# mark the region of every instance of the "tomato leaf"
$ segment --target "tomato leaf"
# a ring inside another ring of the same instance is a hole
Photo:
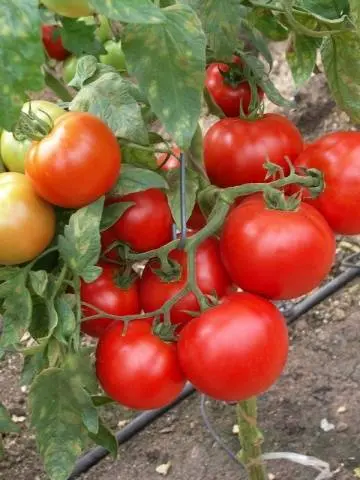
[[[153,188],[167,189],[168,185],[165,179],[158,173],[146,169],[142,169],[125,163],[122,167],[121,174],[117,183],[111,192],[112,195],[116,196],[120,196]]]
[[[86,55],[78,59],[76,66],[76,70],[75,75],[68,85],[76,89],[81,89],[85,85],[90,83],[96,80],[101,76],[106,73],[117,73],[116,69],[112,66],[99,63],[96,57],[90,55]]]
[[[106,73],[95,81],[81,89],[70,104],[70,110],[81,111],[87,111],[97,116],[107,123],[117,137],[124,138],[137,143],[144,144],[148,144],[148,136],[146,127],[141,114],[141,109],[137,102],[131,94],[129,83],[116,73]]]
[[[93,434],[97,434],[99,430],[99,419],[98,412],[97,408],[93,404],[91,396],[84,388],[71,378],[70,381],[72,389],[72,392],[77,402],[81,409],[81,414],[83,423],[87,430]]]
[[[69,376],[79,385],[83,386],[88,391],[93,394],[97,393],[98,389],[98,385],[94,367],[93,362],[91,358],[91,352],[86,349],[82,349],[79,353],[75,354],[69,354],[66,358],[64,364],[64,368]]]
[[[336,19],[347,13],[348,13],[348,0],[297,0],[296,4],[299,6],[312,13],[314,13],[328,19]]]
[[[48,275],[46,271],[42,270],[37,270],[39,271],[30,271],[29,276],[30,280],[30,284],[33,290],[38,296],[43,297],[45,293],[48,283]]]
[[[44,350],[31,355],[26,355],[24,359],[23,369],[21,375],[21,385],[25,385],[27,386],[31,384],[33,380],[43,369],[48,368],[48,363],[47,358],[44,354]]]
[[[244,20],[241,24],[242,28],[242,32],[246,35],[249,40],[254,48],[263,56],[266,61],[272,69],[273,60],[272,59],[272,55],[269,49],[267,40],[260,31],[253,27],[250,27],[248,23]]]
[[[29,406],[32,426],[36,429],[37,442],[40,453],[44,460],[45,469],[50,477],[55,480],[66,480],[71,473],[74,463],[86,445],[87,433],[83,424],[82,411],[73,392],[72,384],[65,371],[58,368],[48,368],[38,375],[34,381],[29,396]]]
[[[117,457],[118,449],[118,444],[115,435],[104,425],[102,421],[99,421],[99,428],[96,434],[89,432],[89,437],[97,444],[103,447],[108,450],[114,459]]]
[[[83,271],[82,275],[82,279],[87,283],[91,283],[95,281],[101,274],[102,272],[102,268],[97,266],[89,266]]]
[[[329,37],[324,40],[321,51],[323,64],[331,92],[339,106],[349,115],[353,122],[360,123],[360,36],[353,32],[347,32]]]
[[[20,427],[12,421],[10,414],[7,411],[4,405],[0,402],[0,432],[3,433],[17,433],[20,431]]]
[[[95,202],[76,211],[70,218],[69,224],[64,227],[64,235],[60,235],[58,241],[60,254],[68,266],[77,274],[82,276],[88,267],[94,266],[97,262],[99,257],[101,248],[99,228],[104,204],[104,197],[102,197]]]
[[[358,0],[349,0],[349,1],[351,16],[356,25],[358,30],[360,29],[360,4]]]
[[[254,26],[258,30],[266,37],[273,41],[281,41],[286,40],[289,34],[289,30],[281,23],[277,16],[267,9],[259,7],[259,8],[252,8],[247,18],[246,18],[250,25]]]
[[[0,23],[1,39],[0,62],[2,66],[0,76],[1,90],[0,95],[0,126],[11,131],[18,118],[23,103],[28,99],[27,94],[28,90],[39,91],[44,87],[44,78],[41,72],[41,66],[44,62],[44,52],[39,33],[40,29],[40,17],[38,7],[38,0],[14,0],[10,2],[6,0],[0,0]]]
[[[118,202],[105,207],[104,209],[100,227],[101,231],[106,230],[115,224],[119,219],[123,215],[127,209],[135,204],[134,202]]]
[[[93,404],[96,406],[101,406],[106,405],[112,403],[114,403],[114,400],[107,396],[103,395],[93,395],[92,398]]]
[[[131,164],[135,166],[149,168],[154,170],[158,167],[156,162],[155,157],[153,152],[149,150],[142,150],[138,148],[126,144],[121,146],[122,158],[124,162]]]
[[[161,121],[168,132],[180,147],[187,148],[191,142],[200,114],[205,68],[205,55],[206,39],[201,27],[200,21],[193,10],[185,5],[178,4],[162,9],[166,19],[165,23],[156,25],[128,25],[123,29],[122,44],[130,74],[136,77],[141,88],[146,94],[153,111]]]
[[[54,336],[61,342],[65,344],[69,341],[69,339],[74,332],[76,328],[76,320],[74,312],[72,307],[72,303],[68,295],[64,294],[63,295],[55,299],[55,309],[57,313],[59,320],[56,327],[54,331]]]
[[[180,169],[173,169],[168,172],[166,176],[169,186],[169,188],[166,192],[170,208],[175,222],[178,228],[181,228],[181,210],[180,206],[181,202],[180,179]],[[193,171],[189,169],[186,169],[185,186],[185,199],[186,221],[189,219],[196,203],[196,195],[199,188],[199,182],[198,175]]]
[[[230,61],[235,47],[239,40],[239,35],[242,7],[239,0],[227,0],[223,1],[213,0],[181,0],[180,3],[186,4],[192,7],[198,15],[201,21],[208,40],[209,46],[213,53],[215,58]]]
[[[64,48],[73,53],[74,55],[79,56],[86,54],[94,55],[105,54],[106,50],[100,41],[96,38],[95,31],[97,27],[96,24],[90,25],[80,20],[64,17],[62,17],[62,28],[60,32]]]
[[[113,20],[117,20],[128,23],[147,24],[156,24],[164,21],[164,16],[161,10],[154,5],[150,0],[130,0],[108,0],[105,2],[102,0],[91,0],[91,4],[98,13],[102,14],[108,18]]]
[[[13,345],[19,342],[30,324],[32,316],[32,299],[29,290],[26,288],[24,280],[16,285],[15,289],[11,294],[7,296],[4,302],[4,307],[5,311],[3,317],[3,322],[4,322],[2,335],[0,339],[0,347],[5,347]]]
[[[294,34],[292,39],[293,51],[287,51],[287,60],[289,64],[295,84],[298,88],[310,78],[316,64],[316,60],[317,50],[319,46],[319,39],[297,34]]]
[[[46,300],[34,298],[33,301],[33,308],[31,322],[29,326],[29,332],[32,337],[37,340],[43,339],[47,337],[49,333],[50,315]],[[56,322],[53,321],[54,325],[54,329],[56,327],[57,319],[56,317]]]

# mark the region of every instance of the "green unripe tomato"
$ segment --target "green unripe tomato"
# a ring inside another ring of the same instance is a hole
[[[71,56],[65,60],[63,66],[63,77],[64,81],[68,84],[74,77],[75,76],[78,59],[78,58],[74,56]]]
[[[104,16],[103,15],[99,15],[98,20],[99,18],[99,25],[96,30],[95,32],[96,36],[101,43],[103,43],[108,40],[112,37],[112,33],[108,19]],[[93,25],[96,23],[95,20],[93,16],[88,16],[90,17],[83,17],[79,19],[84,22],[88,25]]]
[[[60,15],[68,17],[75,18],[91,15],[93,11],[89,4],[88,0],[42,0],[42,4],[44,5],[50,10]]]
[[[31,145],[32,141],[28,140],[20,141],[16,140],[12,132],[4,130],[1,135],[0,146],[0,151],[3,162],[8,170],[14,172],[24,173],[25,168],[24,165],[26,154]],[[49,122],[48,114],[53,121],[65,113],[63,109],[50,102],[40,100],[31,101],[31,112],[35,113],[43,120]],[[30,103],[26,102],[22,108],[23,112],[29,113]]]
[[[104,48],[107,50],[107,54],[100,55],[100,62],[105,64],[110,65],[120,71],[126,71],[126,63],[124,54],[121,45],[120,41],[116,42],[111,39],[104,44]]]

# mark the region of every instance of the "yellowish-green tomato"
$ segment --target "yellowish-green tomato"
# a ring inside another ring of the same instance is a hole
[[[100,62],[105,64],[110,65],[120,71],[126,71],[126,65],[125,58],[120,41],[116,42],[111,39],[104,44],[104,48],[107,50],[107,54],[100,55]]]
[[[88,0],[42,0],[42,4],[44,4],[49,10],[61,15],[68,17],[75,18],[91,15],[93,11],[89,4]]]
[[[26,154],[31,144],[31,140],[17,141],[12,132],[6,131],[4,130],[1,135],[0,146],[0,152],[3,163],[9,171],[15,172],[24,173],[25,168],[24,166]],[[39,118],[49,123],[49,117],[53,121],[65,113],[64,110],[53,103],[41,100],[31,101],[31,112],[35,113]],[[26,113],[30,113],[30,102],[26,102],[22,107],[22,111]]]
[[[103,43],[108,40],[112,37],[112,33],[108,19],[104,16],[103,15],[99,15],[98,20],[99,18],[99,25],[95,32],[96,35],[99,41]],[[88,25],[93,25],[95,24],[95,20],[93,16],[88,16],[90,17],[85,17],[79,19],[83,21]]]
[[[64,61],[63,68],[63,77],[64,81],[68,84],[74,77],[75,76],[78,59],[78,58],[74,56],[70,56]]]

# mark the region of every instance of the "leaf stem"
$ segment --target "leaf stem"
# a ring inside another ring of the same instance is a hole
[[[45,80],[46,85],[64,102],[70,102],[73,98],[69,91],[65,86],[55,75],[47,65],[43,65]]]
[[[254,397],[244,401],[238,402],[236,410],[237,414],[237,421],[239,428],[239,438],[241,446],[241,450],[238,456],[239,459],[246,469],[248,474],[249,480],[266,480],[266,473],[261,458],[261,445],[263,442],[263,437],[257,426],[257,404],[256,397]]]

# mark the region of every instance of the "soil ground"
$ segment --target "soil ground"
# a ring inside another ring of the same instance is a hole
[[[356,478],[356,470],[360,465],[360,406],[360,299],[360,284],[354,282],[300,319],[291,330],[292,344],[287,368],[279,382],[259,400],[260,424],[265,436],[264,451],[286,451],[315,456],[329,463],[337,480],[348,480]],[[137,477],[146,480],[158,480],[162,475],[155,470],[161,465],[170,462],[171,466],[166,476],[171,480],[229,480],[246,478],[241,467],[230,459],[207,431],[200,413],[198,395],[194,395],[121,447],[117,462],[107,458],[83,476],[83,480],[132,480]],[[5,456],[0,462],[0,480],[46,480],[36,449],[34,437],[28,427],[26,404],[26,393],[19,388],[18,382],[21,359],[15,355],[0,363],[0,399],[9,409],[14,418],[22,427],[21,434],[4,437]],[[344,114],[338,111],[329,96],[323,74],[312,77],[308,84],[296,94],[297,108],[288,114],[299,127],[306,138],[311,140],[328,131],[353,128]],[[208,402],[207,407],[210,419],[218,433],[235,453],[238,448],[237,438],[232,432],[236,417],[232,407],[218,402]],[[268,462],[269,480],[312,480],[316,478],[316,471],[281,460]],[[274,74],[277,85],[288,98],[295,92],[289,72],[283,60],[281,45],[275,48],[276,56]],[[115,429],[121,428],[134,413],[114,406],[105,411],[107,422]],[[341,239],[338,252],[340,260],[356,247],[356,240]],[[328,421],[329,431],[324,431],[320,426]],[[338,273],[338,266],[333,273]]]

